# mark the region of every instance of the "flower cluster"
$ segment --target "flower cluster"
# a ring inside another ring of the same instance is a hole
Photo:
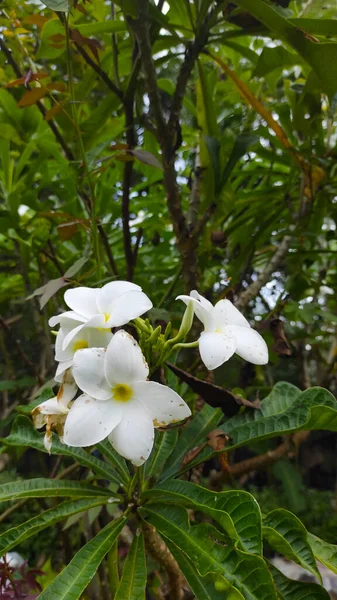
[[[113,334],[112,328],[124,326],[131,320],[141,321],[146,332],[148,327],[139,317],[152,308],[152,303],[138,285],[123,281],[114,281],[99,289],[82,287],[66,291],[64,298],[70,310],[49,319],[50,326],[60,325],[55,344],[55,357],[58,362],[55,379],[61,384],[57,395],[36,407],[32,413],[36,428],[46,426],[45,447],[50,452],[52,440],[51,428],[56,430],[65,444],[75,447],[93,446],[107,437],[117,452],[137,466],[143,464],[152,450],[154,438],[154,429],[184,420],[191,415],[189,407],[179,395],[167,386],[148,380],[149,369],[138,342],[122,328]],[[255,364],[265,364],[268,360],[268,349],[262,337],[250,327],[249,323],[228,300],[221,300],[213,307],[211,303],[193,290],[189,296],[177,296],[188,305],[178,335],[172,339],[164,342],[161,357],[167,356],[171,350],[184,344],[177,344],[190,330],[194,312],[204,326],[198,342],[201,358],[208,369],[215,369],[236,353],[244,359]],[[75,400],[78,390],[82,392]],[[150,335],[149,341],[155,337]]]

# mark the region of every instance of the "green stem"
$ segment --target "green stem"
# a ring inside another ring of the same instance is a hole
[[[79,126],[73,82],[73,75],[72,60],[70,44],[69,19],[69,12],[64,20],[66,40],[67,56],[68,75],[70,98],[71,108],[73,121],[74,123],[82,161],[90,192],[91,223],[94,252],[96,263],[98,281],[101,276],[101,268],[100,253],[96,209],[96,202],[94,184],[91,177],[86,154]]]

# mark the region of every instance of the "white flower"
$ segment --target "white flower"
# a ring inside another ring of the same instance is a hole
[[[60,322],[63,331],[69,330],[62,340],[61,351],[65,350],[72,341],[87,327],[106,330],[123,325],[145,313],[153,307],[149,298],[143,293],[138,285],[125,281],[113,281],[100,288],[93,288],[81,287],[67,290],[64,295],[64,300],[71,310],[51,318],[48,324],[53,327]]]
[[[248,322],[229,300],[221,300],[214,306],[194,289],[189,296],[181,295],[177,297],[186,303],[193,302],[195,313],[204,326],[204,330],[199,339],[199,349],[202,361],[209,370],[213,370],[221,365],[235,353],[245,360],[258,365],[262,365],[268,363],[268,348],[260,334],[250,327]]]
[[[75,396],[77,392],[77,386],[70,370],[66,370],[62,376],[62,383],[56,396],[42,403],[33,409],[32,414],[35,427],[39,429],[46,425],[46,432],[44,440],[44,444],[47,451],[50,453],[52,442],[52,435],[51,430],[53,426],[62,438],[63,432],[63,428],[69,409],[68,405]]]
[[[64,426],[64,442],[70,446],[81,447],[94,445],[107,437],[117,452],[138,466],[144,463],[152,450],[154,437],[154,427],[159,427],[187,418],[191,413],[189,408],[178,394],[164,385],[146,380],[149,370],[138,344],[127,332],[120,330],[113,337],[106,351],[100,348],[78,350],[74,356],[73,373],[77,385],[85,393],[75,400],[71,407]]]
[[[90,327],[78,327],[78,321],[71,319],[64,319],[64,326],[61,326],[57,334],[55,345],[55,360],[59,362],[56,373],[55,378],[56,381],[62,381],[62,377],[65,370],[72,367],[75,352],[80,349],[94,347],[107,347],[112,337],[112,332],[108,329],[97,329]],[[71,339],[65,348],[63,347],[65,338],[73,331],[76,326],[77,328],[77,332]]]

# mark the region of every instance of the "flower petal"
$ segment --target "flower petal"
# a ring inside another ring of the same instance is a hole
[[[247,361],[257,365],[263,365],[268,363],[268,348],[266,343],[262,337],[258,332],[251,328],[235,326],[231,326],[225,329],[229,334],[234,336],[236,340],[236,348],[235,352],[242,358]]]
[[[207,300],[203,299],[207,303],[210,305],[210,308],[203,303],[203,304],[196,298],[190,296],[184,295],[180,295],[175,298],[181,300],[187,305],[192,301],[193,303],[194,311],[199,320],[204,324],[205,330],[210,331],[215,330],[215,323],[212,315],[213,311],[213,306]]]
[[[72,350],[68,347],[63,350],[63,346],[64,340],[69,331],[68,329],[64,329],[61,327],[58,332],[56,337],[55,344],[55,360],[63,362],[63,361],[72,360],[73,354]]]
[[[213,314],[217,327],[224,327],[230,325],[236,325],[246,327],[250,327],[250,324],[237,308],[227,299],[223,299],[216,303]]]
[[[121,421],[123,414],[122,408],[117,403],[100,401],[84,394],[75,400],[66,419],[64,427],[64,443],[69,446],[80,447],[84,447],[94,445],[107,437],[111,432]]]
[[[153,446],[154,436],[154,429],[151,416],[140,402],[131,401],[123,406],[123,418],[119,425],[113,430],[109,436],[109,440],[117,452],[127,459],[131,460],[134,465],[139,466],[143,464],[150,454]]]
[[[182,421],[191,415],[190,409],[181,397],[174,391],[168,387],[152,381],[146,381],[137,383],[133,385],[134,395],[135,399],[140,401],[146,408],[151,416],[155,427],[163,427],[170,423]]]
[[[113,337],[107,348],[105,358],[105,376],[111,387],[115,385],[124,383],[129,384],[139,381],[145,381],[149,373],[149,369],[144,357],[138,344],[135,339],[124,330],[119,330]]]
[[[73,311],[68,311],[54,316],[49,319],[48,323],[50,327],[54,327],[59,324],[62,326],[72,328],[71,322],[75,321],[77,325],[82,322],[82,323],[86,321],[86,319],[80,315]]]
[[[72,367],[73,361],[73,359],[65,361],[62,361],[58,364],[54,379],[57,382],[62,382],[63,377],[64,373],[68,368]]]
[[[233,355],[236,350],[236,341],[233,336],[219,333],[209,333],[203,332],[200,337],[199,342],[199,349],[202,361],[203,361],[208,370],[212,370],[218,367],[228,360]]]
[[[111,316],[107,321],[106,326],[115,327],[121,326],[128,323],[132,319],[137,318],[152,308],[152,302],[143,292],[135,290],[137,291],[130,291],[115,299],[110,308],[111,313],[107,313]]]
[[[73,376],[71,369],[67,369],[64,373],[60,387],[57,394],[57,399],[60,404],[62,404],[65,409],[68,409],[68,404],[76,395],[78,388]]]
[[[57,335],[55,345],[55,359],[58,361],[72,360],[74,354],[78,349],[83,348],[99,347],[106,348],[112,337],[110,329],[102,329],[93,328],[82,325],[76,328],[75,336],[73,330],[70,331],[61,327]],[[62,348],[66,345],[65,349]]]
[[[58,401],[56,396],[42,403],[35,408],[32,412],[37,412],[44,415],[49,415],[64,414],[68,413],[68,409],[64,405],[63,403]]]
[[[107,400],[112,397],[111,387],[105,377],[104,367],[105,351],[103,348],[90,348],[79,350],[75,353],[72,371],[75,380],[79,388],[88,395],[99,400]]]
[[[99,291],[97,299],[97,305],[99,312],[104,313],[109,313],[111,306],[116,299],[122,295],[128,292],[133,291],[142,291],[140,286],[130,282],[126,281],[113,281],[103,286]]]
[[[191,298],[198,300],[201,306],[210,312],[213,310],[213,306],[210,301],[209,301],[198,293],[196,290],[192,290],[190,293]]]
[[[80,287],[73,289],[68,289],[64,295],[64,299],[67,305],[74,311],[80,315],[84,317],[89,318],[99,312],[97,305],[97,300],[100,290],[86,287]]]

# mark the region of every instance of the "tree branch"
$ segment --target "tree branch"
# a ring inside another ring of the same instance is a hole
[[[91,58],[89,54],[79,44],[75,43],[76,50],[81,54],[85,61],[97,74],[105,83],[110,90],[123,102],[123,93],[115,84],[106,73],[95,60]]]
[[[148,523],[144,523],[143,526],[145,545],[148,552],[158,563],[162,565],[168,574],[169,584],[169,596],[170,600],[182,600],[184,596],[183,587],[182,588],[183,579],[178,565],[171,553],[163,541],[156,532],[155,528]]]
[[[245,290],[240,295],[234,305],[240,310],[244,309],[252,299],[253,299],[257,296],[261,289],[268,281],[270,277],[286,255],[289,248],[291,237],[286,234],[282,240],[277,250],[263,271],[258,276],[256,280]]]

